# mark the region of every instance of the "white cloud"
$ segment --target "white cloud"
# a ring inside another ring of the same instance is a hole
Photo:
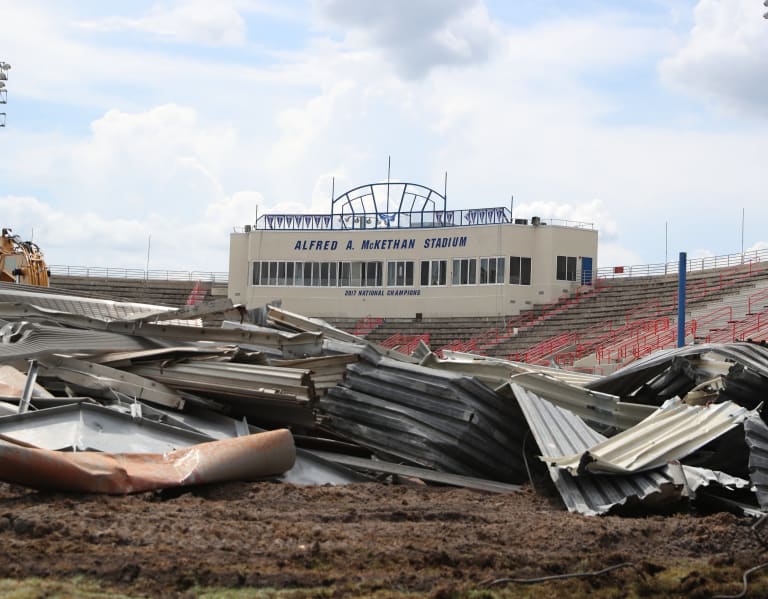
[[[418,2],[407,0],[391,0],[387,2],[361,2],[357,0],[315,0],[315,8],[324,22],[348,32],[344,44],[354,49],[374,47],[381,51],[403,76],[410,79],[419,79],[436,66],[465,65],[486,62],[500,40],[499,32],[491,20],[484,5],[478,0],[422,0]]]
[[[598,250],[598,267],[603,268],[615,266],[622,266],[626,267],[631,266],[643,265],[648,263],[640,254],[617,243],[600,240]]]
[[[320,141],[327,142],[330,136],[329,125],[334,115],[338,111],[337,104],[342,101],[354,91],[355,87],[354,83],[348,80],[344,80],[333,85],[321,95],[313,98],[300,108],[288,108],[281,111],[277,116],[277,121],[282,134],[273,146],[268,159],[268,166],[278,169],[293,166],[306,156],[307,151],[313,143]]]
[[[66,25],[84,19],[57,13],[72,5],[27,9],[20,3],[3,4],[8,61],[14,63],[13,100],[39,116],[38,133],[10,128],[2,134],[6,154],[0,170],[4,193],[36,197],[38,204],[24,205],[53,237],[43,242],[41,224],[34,229],[37,240],[56,251],[71,252],[73,262],[96,260],[141,267],[146,260],[146,239],[152,234],[152,264],[160,267],[225,270],[229,230],[268,212],[326,212],[330,204],[331,177],[336,177],[336,193],[386,176],[387,156],[392,155],[393,177],[442,189],[444,171],[448,170],[449,209],[508,205],[514,193],[516,215],[595,222],[600,234],[600,265],[662,262],[665,248],[664,224],[670,221],[670,256],[680,248],[706,246],[716,253],[732,252],[738,242],[737,225],[728,237],[723,230],[724,216],[746,205],[752,223],[768,220],[768,206],[762,201],[764,156],[768,155],[768,137],[760,127],[736,131],[701,120],[683,130],[669,124],[663,98],[637,121],[623,103],[630,96],[642,110],[658,57],[671,51],[672,28],[618,14],[584,14],[583,18],[549,20],[531,27],[493,21],[479,1],[367,3],[332,0],[315,4],[316,29],[299,31],[301,19],[294,16],[290,53],[276,42],[255,64],[244,64],[252,49],[207,52],[204,43],[239,43],[237,20],[225,16],[235,9],[249,23],[247,11],[268,10],[265,6],[240,0],[222,4],[222,19],[214,19],[209,32],[196,32],[196,19],[181,12],[201,13],[201,4],[158,4],[131,25],[179,41],[199,37],[191,49],[132,45],[137,37],[115,29],[110,36],[92,35]],[[694,47],[694,34],[677,56]]]
[[[768,116],[768,36],[766,32],[766,21],[761,17],[764,8],[758,0],[700,0],[695,10],[695,24],[683,46],[661,64],[661,72],[665,80],[692,93],[702,95],[732,109]]]
[[[205,0],[179,0],[171,4],[159,3],[153,6],[146,15],[136,18],[130,18],[117,16],[95,21],[86,21],[79,23],[83,28],[105,32],[132,30],[153,35],[166,40],[214,46],[242,45],[246,38],[246,28],[244,20],[232,3],[222,0],[212,2]]]
[[[583,204],[575,204],[555,202],[539,202],[523,203],[514,210],[525,215],[537,215],[545,221],[560,221],[572,224],[592,225],[599,230],[603,239],[615,240],[618,230],[616,223],[610,214],[603,206],[600,200],[596,199]]]
[[[235,155],[236,135],[230,126],[202,125],[194,109],[171,104],[157,107],[143,113],[127,113],[113,109],[91,124],[91,136],[80,140],[60,139],[52,143],[49,136],[47,145],[35,143],[36,138],[9,160],[17,176],[25,174],[32,181],[42,167],[48,177],[58,181],[57,195],[70,198],[72,209],[98,210],[106,216],[121,216],[129,214],[139,218],[152,209],[160,213],[179,214],[223,195],[219,172],[226,166],[229,157]]]

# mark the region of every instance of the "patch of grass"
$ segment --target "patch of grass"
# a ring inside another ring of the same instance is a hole
[[[638,564],[638,569],[643,572],[628,570],[620,576],[612,576],[572,579],[535,584],[512,584],[486,589],[472,589],[458,596],[473,599],[533,599],[566,596],[572,599],[605,599],[621,597],[627,599],[669,598],[674,599],[704,599],[720,594],[725,595],[738,594],[743,590],[742,578],[744,570],[734,566],[713,566],[703,561],[680,562],[661,568]],[[749,576],[747,597],[768,597],[768,568]]]
[[[89,599],[138,599],[143,596],[116,593],[111,589],[105,589],[99,583],[79,577],[64,581],[35,578],[15,579],[0,579],[0,596],[4,599],[39,599],[43,598],[60,599],[80,598]]]
[[[253,588],[231,589],[218,589],[198,588],[190,590],[197,599],[320,599],[349,596],[363,596],[378,599],[405,599],[419,597],[423,597],[424,593],[405,593],[396,591],[384,590],[374,591],[359,589],[340,589],[332,587],[324,587],[320,588],[294,589],[277,589],[271,588],[259,589]]]

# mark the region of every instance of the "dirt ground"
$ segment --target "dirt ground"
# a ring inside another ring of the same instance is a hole
[[[102,589],[131,596],[188,597],[203,595],[207,589],[243,589],[243,596],[252,596],[253,588],[291,590],[290,596],[477,596],[704,597],[741,592],[743,571],[768,560],[768,555],[751,528],[753,520],[724,513],[706,515],[687,513],[641,517],[586,517],[566,512],[555,498],[527,490],[507,496],[452,488],[366,483],[340,487],[301,487],[269,482],[200,487],[190,491],[150,493],[121,497],[42,493],[0,483],[0,579],[92,580]],[[633,564],[599,576],[533,584],[487,585],[500,577],[528,578],[597,570],[626,562]],[[768,597],[768,573],[761,571],[751,577],[747,597]]]

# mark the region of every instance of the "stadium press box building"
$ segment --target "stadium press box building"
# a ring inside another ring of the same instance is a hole
[[[410,183],[377,183],[357,187],[333,199],[330,214],[264,215],[230,236],[229,298],[254,309],[279,300],[284,309],[315,317],[359,317],[508,316],[533,305],[550,302],[582,285],[591,285],[597,258],[597,232],[591,224],[544,220],[535,216],[529,219],[513,219],[509,208],[447,210],[445,196],[430,188]]]

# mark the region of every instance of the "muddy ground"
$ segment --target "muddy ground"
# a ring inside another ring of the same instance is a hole
[[[195,597],[210,588],[299,590],[293,596],[476,596],[481,596],[700,597],[740,593],[742,571],[768,560],[768,554],[751,528],[753,520],[726,513],[703,514],[685,513],[639,517],[587,517],[565,512],[556,497],[525,490],[517,494],[501,495],[450,488],[364,483],[342,487],[301,487],[269,482],[200,487],[188,492],[148,493],[123,497],[70,495],[38,492],[0,483],[0,578],[99,581],[101,588],[132,596]],[[627,562],[633,564],[600,576],[542,583],[486,586],[488,582],[502,577],[528,578],[599,569]],[[751,577],[747,596],[768,596],[768,573],[761,571]]]

